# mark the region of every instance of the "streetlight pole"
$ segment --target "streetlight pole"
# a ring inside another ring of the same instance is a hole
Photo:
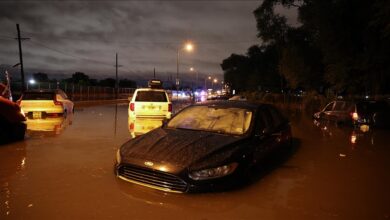
[[[177,48],[177,68],[176,83],[176,91],[177,99],[178,101],[178,97],[179,81],[179,48]]]
[[[196,74],[196,79],[195,86],[195,90],[198,86],[198,75],[199,71],[195,70],[195,68],[191,67],[190,70],[191,72],[195,72]]]
[[[179,76],[179,55],[180,47],[178,47],[177,50],[177,61],[176,59],[177,69],[176,82],[176,86],[177,100],[178,98],[178,93],[180,81]],[[189,52],[191,52],[193,49],[193,44],[189,42],[187,43],[186,43],[183,49],[184,49]]]

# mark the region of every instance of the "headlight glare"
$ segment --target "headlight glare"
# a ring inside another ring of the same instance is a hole
[[[225,176],[230,174],[234,172],[238,165],[237,163],[232,163],[230,164],[213,168],[206,169],[197,171],[194,171],[190,172],[189,177],[194,180],[201,180],[217,178]]]

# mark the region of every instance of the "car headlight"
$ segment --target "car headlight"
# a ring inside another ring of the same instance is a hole
[[[230,164],[213,168],[206,169],[197,171],[193,171],[189,173],[189,177],[194,180],[201,180],[217,178],[225,176],[230,174],[234,172],[238,165],[238,163],[232,163]]]
[[[121,161],[120,149],[118,149],[116,155],[116,162],[118,165]]]

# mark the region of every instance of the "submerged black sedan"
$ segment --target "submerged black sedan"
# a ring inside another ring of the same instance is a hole
[[[215,101],[190,106],[182,110],[160,128],[155,129],[148,133],[130,140],[121,146],[117,153],[115,169],[117,177],[126,181],[169,192],[183,192],[206,191],[214,187],[230,185],[236,183],[247,170],[276,148],[291,144],[291,129],[288,121],[275,107],[265,104],[256,104],[239,101]]]

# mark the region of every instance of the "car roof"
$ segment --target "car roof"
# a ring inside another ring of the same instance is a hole
[[[145,88],[139,88],[135,90],[138,91],[154,91],[167,92],[163,89],[159,89]]]
[[[212,106],[226,108],[244,108],[248,109],[255,110],[261,106],[268,106],[268,104],[259,103],[247,101],[226,100],[218,100],[216,101],[210,101],[194,104],[196,106]]]

